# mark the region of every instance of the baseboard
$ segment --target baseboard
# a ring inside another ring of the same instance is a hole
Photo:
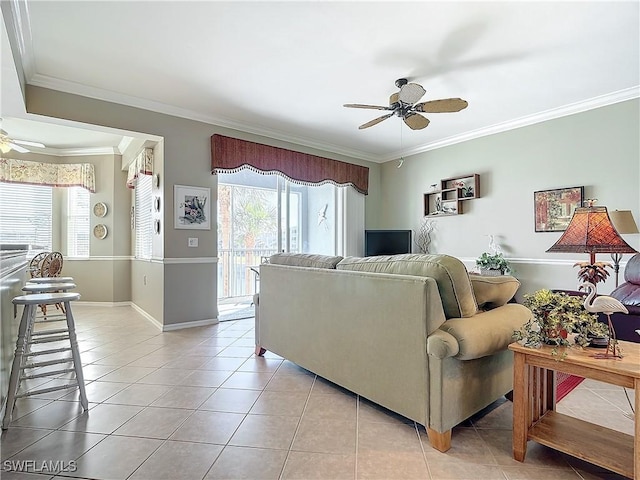
[[[81,305],[89,306],[112,307],[116,307],[133,306],[132,302],[128,301],[120,302],[106,302],[84,301],[80,300],[75,303]]]
[[[77,303],[88,306],[118,307],[121,306],[130,306],[140,314],[161,332],[173,331],[187,328],[191,328],[219,324],[219,318],[208,319],[164,325],[143,309],[134,303],[129,301],[125,302],[80,302]]]
[[[133,302],[130,302],[131,307],[139,313],[148,321],[161,331],[162,332],[163,330],[164,332],[162,323],[157,320],[152,316]]]
[[[178,323],[166,325],[163,326],[162,331],[164,332],[178,330],[188,328],[198,327],[218,324],[219,322],[218,317],[213,319],[207,319],[195,321]]]

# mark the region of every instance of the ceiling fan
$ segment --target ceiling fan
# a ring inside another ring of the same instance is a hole
[[[32,147],[45,148],[45,145],[41,143],[23,140],[14,139],[10,137],[6,131],[0,128],[0,152],[4,154],[8,153],[9,151],[14,150],[20,153],[26,153],[30,151],[27,147]]]
[[[344,104],[344,107],[353,108],[384,110],[391,112],[359,126],[358,129],[363,129],[373,126],[394,115],[402,118],[407,126],[414,130],[419,130],[428,126],[430,121],[418,112],[434,113],[457,112],[468,106],[468,102],[459,98],[454,98],[426,101],[427,102],[415,103],[427,92],[422,86],[416,83],[409,83],[406,78],[396,80],[395,84],[401,91],[390,95],[389,106],[366,105],[360,104]]]

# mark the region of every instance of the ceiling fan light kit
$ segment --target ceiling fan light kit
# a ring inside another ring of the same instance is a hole
[[[28,153],[30,150],[24,147],[28,146],[32,147],[45,148],[45,145],[41,143],[28,141],[24,140],[19,140],[11,138],[5,130],[0,129],[0,152],[4,154],[8,153],[9,151],[14,150],[20,153]]]
[[[459,98],[442,99],[416,103],[427,92],[422,86],[416,83],[409,83],[407,79],[403,78],[396,80],[395,85],[401,90],[390,96],[389,102],[389,106],[384,106],[361,104],[344,104],[344,107],[353,108],[384,110],[392,112],[374,119],[359,126],[358,129],[365,129],[375,125],[395,115],[402,118],[406,125],[413,130],[420,130],[426,128],[431,121],[417,112],[434,113],[442,113],[457,112],[467,107],[469,102]]]

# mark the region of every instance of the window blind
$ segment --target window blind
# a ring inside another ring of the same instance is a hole
[[[89,191],[81,187],[73,187],[67,189],[67,255],[75,257],[88,257],[90,252],[90,195]]]
[[[52,187],[46,186],[22,184],[0,183],[0,243],[19,244],[30,244],[32,249],[52,250]]]
[[[153,235],[152,226],[152,176],[146,175],[141,175],[136,179],[135,194],[135,257],[141,259],[150,259],[152,254],[152,239]]]

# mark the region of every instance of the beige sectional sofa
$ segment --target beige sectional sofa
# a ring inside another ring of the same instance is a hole
[[[443,452],[450,448],[451,428],[512,390],[512,353],[506,348],[512,341],[512,333],[529,319],[531,312],[521,304],[507,303],[520,285],[516,278],[470,276],[462,262],[452,256],[412,254],[358,258],[283,253],[272,256],[269,263],[260,266],[261,287],[256,318],[256,354],[271,351],[347,389],[425,426],[432,446]]]

